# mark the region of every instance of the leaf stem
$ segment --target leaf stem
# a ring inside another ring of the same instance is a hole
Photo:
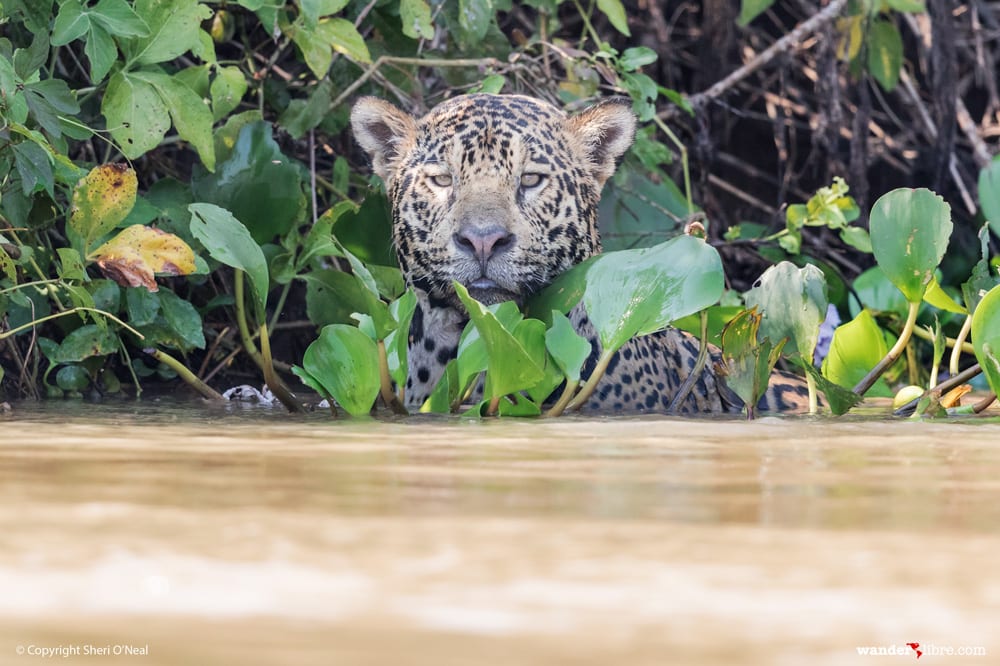
[[[301,413],[305,411],[304,407],[287,387],[275,371],[271,354],[269,336],[266,324],[262,322],[259,328],[259,336],[261,343],[261,352],[263,364],[263,371],[266,384],[271,391],[290,412]]]
[[[234,277],[234,289],[235,311],[238,326],[243,346],[247,353],[259,368],[266,375],[267,371],[261,355],[253,341],[247,320],[244,293],[244,271],[235,268]]]
[[[497,415],[501,398],[500,396],[491,398],[487,411],[487,416],[493,416]]]
[[[173,369],[183,381],[198,391],[201,395],[207,399],[215,401],[225,401],[226,399],[220,394],[202,381],[181,362],[165,352],[155,348],[146,348],[143,351],[157,361]]]
[[[41,323],[81,311],[96,313],[112,320],[133,334],[137,336],[140,340],[145,339],[143,335],[133,328],[115,316],[105,311],[99,309],[82,306],[78,306],[73,308],[49,315],[26,323],[18,327],[0,334],[0,340],[14,335],[21,331],[35,326]]]
[[[380,390],[383,400],[387,406],[391,408],[394,413],[402,415],[408,414],[408,412],[392,388],[392,380],[388,368],[387,353],[384,340],[378,340],[377,345],[379,365],[380,383]]]
[[[914,331],[917,314],[921,303],[920,301],[909,302],[909,309],[907,319],[896,343],[885,356],[852,390],[856,394],[863,396],[875,382],[901,355],[909,341]]]
[[[946,336],[945,341],[946,346],[954,348],[956,345],[960,346],[963,353],[974,354],[974,349],[971,343],[963,341],[959,342],[954,338],[947,338]],[[915,327],[913,331],[913,335],[929,342],[933,342],[933,335],[920,327]]]
[[[892,413],[896,416],[907,416],[913,412],[920,400],[934,392],[939,392],[944,393],[959,385],[966,383],[982,372],[980,365],[977,363],[924,392],[923,394],[900,407]]]
[[[699,353],[695,364],[674,396],[669,405],[667,411],[669,413],[675,413],[680,404],[685,400],[690,393],[697,379],[701,374],[706,362],[708,354],[708,325],[707,310],[702,310],[700,315],[701,319],[701,329]]]
[[[964,321],[955,341],[949,361],[949,373],[953,375],[958,373],[959,369],[959,363],[961,354],[964,350],[963,345],[971,330],[972,322],[972,316],[968,315]]]
[[[605,374],[608,365],[617,350],[605,351],[600,357],[594,370],[588,378],[578,394],[573,398],[567,408],[569,410],[580,410],[586,402],[593,394],[598,384]]]
[[[561,416],[570,402],[579,384],[579,379],[575,380],[567,380],[565,387],[556,403],[542,415],[547,418]]]

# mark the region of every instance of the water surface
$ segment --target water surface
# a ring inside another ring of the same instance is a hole
[[[0,663],[261,664],[841,664],[886,659],[858,656],[857,647],[922,645],[986,649],[986,657],[924,655],[919,663],[1000,663],[1000,424],[996,419],[935,423],[765,418],[756,422],[646,418],[475,421],[433,418],[333,422],[323,413],[296,419],[281,412],[148,402],[113,405],[51,403],[18,406],[0,421]]]

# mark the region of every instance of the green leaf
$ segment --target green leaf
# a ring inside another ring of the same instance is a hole
[[[494,398],[529,388],[543,378],[545,372],[535,362],[521,344],[500,322],[497,317],[469,295],[465,287],[457,282],[453,282],[456,292],[469,314],[471,322],[475,327],[484,343],[488,354],[487,377],[487,389],[490,396]]]
[[[141,70],[131,73],[129,77],[140,81],[144,81],[154,87],[168,108],[175,127],[181,138],[190,142],[198,152],[202,162],[209,171],[215,171],[215,157],[212,133],[213,116],[211,111],[201,98],[189,87],[175,78],[160,72]]]
[[[56,377],[56,383],[62,391],[73,392],[83,392],[90,384],[91,378],[89,372],[81,365],[73,364],[61,367],[58,371]]]
[[[84,11],[83,5],[76,0],[68,0],[61,5],[58,14],[55,19],[50,43],[54,46],[61,46],[81,37],[86,33],[90,26],[90,19],[88,13]]]
[[[93,242],[113,229],[125,219],[135,204],[137,188],[137,178],[134,170],[125,164],[105,164],[93,168],[74,188],[70,212],[69,225],[84,241],[84,252],[88,253]]]
[[[694,313],[716,302],[723,292],[724,280],[721,261],[716,250],[700,239],[689,236],[681,236],[651,248],[607,253],[598,257],[587,272],[587,286],[583,298],[590,319],[597,330],[605,352],[618,348],[632,337],[662,330],[675,319]]]
[[[597,0],[597,7],[607,16],[613,27],[625,36],[631,36],[624,7],[621,0]]]
[[[870,237],[868,231],[861,227],[848,226],[840,229],[840,236],[844,243],[862,252],[869,253],[873,252]]]
[[[458,15],[459,25],[465,33],[465,38],[474,42],[482,40],[486,36],[490,22],[493,18],[494,13],[492,0],[458,0]]]
[[[145,81],[128,76],[122,72],[118,72],[110,78],[102,103],[102,112],[106,118],[109,131],[126,157],[134,159],[158,146],[169,128],[169,110],[153,86]]]
[[[109,329],[102,329],[94,324],[88,324],[76,329],[67,335],[60,344],[53,357],[54,363],[70,363],[80,361],[95,356],[104,356],[116,352],[119,344],[117,335]]]
[[[552,315],[552,325],[545,334],[546,347],[560,370],[569,381],[579,381],[582,367],[592,350],[591,344],[576,332],[568,318],[557,310],[553,310]]]
[[[126,307],[129,323],[134,326],[144,326],[154,322],[160,309],[160,292],[151,292],[142,286],[125,289],[126,299]]]
[[[241,71],[236,67],[228,66],[216,68],[216,76],[210,87],[210,94],[212,101],[212,111],[214,120],[218,121],[227,116],[236,109],[246,92],[248,87],[246,79]]]
[[[104,27],[108,32],[119,37],[141,37],[149,34],[149,28],[145,21],[123,0],[100,0],[90,11],[90,16],[92,23],[97,23]]]
[[[984,296],[973,314],[971,337],[976,356],[991,389],[995,393],[1000,394],[1000,287],[994,287]]]
[[[254,240],[245,226],[227,210],[208,203],[189,204],[188,209],[192,215],[190,224],[191,234],[198,239],[213,258],[222,263],[245,272],[250,280],[258,320],[262,320],[269,286],[269,279],[267,263],[261,248]]]
[[[856,278],[852,286],[854,294],[859,298],[860,302],[850,299],[849,306],[851,314],[856,316],[863,308],[867,308],[877,313],[892,313],[905,320],[908,310],[908,303],[903,295],[887,278],[881,268],[876,265],[864,272]]]
[[[316,127],[327,117],[334,92],[333,82],[328,78],[323,78],[311,92],[307,100],[297,99],[291,101],[279,119],[279,123],[294,138],[298,139],[304,136],[310,130]]]
[[[169,326],[178,336],[182,343],[181,348],[185,351],[195,348],[202,349],[206,348],[201,316],[191,303],[182,299],[168,289],[164,289],[159,292],[160,296],[160,304],[164,318]]]
[[[36,186],[40,184],[50,196],[54,196],[53,190],[54,182],[52,167],[52,157],[44,148],[32,141],[22,141],[11,145],[14,155],[15,165],[22,182],[22,187],[24,194],[29,195],[33,192]]]
[[[408,290],[389,305],[389,313],[397,323],[397,328],[386,337],[385,342],[387,357],[387,363],[390,375],[397,386],[405,386],[408,373],[408,343],[410,327],[417,303],[416,293],[412,290]]]
[[[897,11],[913,13],[921,13],[927,11],[923,0],[885,0],[889,7]]]
[[[402,31],[405,35],[413,39],[433,39],[435,33],[430,8],[426,0],[400,0],[400,16]]]
[[[364,64],[371,64],[372,60],[365,41],[352,22],[341,18],[320,20],[317,30],[319,35],[327,40],[332,49],[348,57],[353,61]]]
[[[56,249],[59,259],[58,276],[64,280],[76,280],[83,281],[87,279],[84,265],[79,253],[75,249],[67,247],[60,247]]]
[[[348,0],[299,0],[303,14],[315,23],[321,17],[336,13],[340,11],[348,4]]]
[[[881,197],[873,206],[870,217],[870,232],[874,256],[887,277],[902,292],[909,302],[919,302],[947,248],[952,229],[950,208],[941,197],[926,189],[898,188]]]
[[[824,377],[818,369],[811,364],[801,364],[803,368],[812,378],[818,389],[822,391],[831,410],[834,415],[842,415],[861,402],[864,398],[854,392],[835,383]]]
[[[139,64],[153,64],[172,60],[199,46],[199,24],[211,16],[212,10],[206,5],[194,0],[136,0],[135,8],[148,24],[148,36],[129,42],[128,49],[131,60]]]
[[[755,407],[767,389],[770,375],[787,340],[781,340],[775,347],[766,336],[761,340],[758,333],[761,322],[761,316],[751,309],[743,312],[732,319],[722,332],[722,345],[723,369],[727,384],[743,401],[748,410],[748,414],[752,419]]]
[[[91,80],[96,83],[102,81],[109,72],[117,57],[118,52],[114,42],[106,29],[94,22],[90,28],[85,49],[85,53],[90,61],[91,67]]]
[[[868,310],[864,310],[851,321],[840,326],[835,330],[829,353],[822,363],[822,375],[839,386],[847,388],[855,386],[886,354],[888,350],[883,333]],[[888,397],[892,395],[882,378],[865,395]]]
[[[745,297],[747,308],[756,308],[763,318],[760,327],[760,335],[773,340],[789,339],[785,353],[798,355],[811,364],[819,333],[819,328],[826,317],[828,306],[826,283],[822,270],[810,264],[800,268],[786,261],[768,268]]]
[[[989,262],[989,231],[988,226],[984,224],[979,233],[979,237],[981,245],[981,259],[974,265],[970,278],[962,286],[962,292],[967,311],[974,312],[983,295],[1000,283],[1000,278],[991,270]]]
[[[379,392],[380,384],[376,343],[356,327],[338,324],[324,327],[318,339],[307,348],[303,360],[304,369],[327,390],[346,411],[353,415],[363,415],[369,413]]]
[[[991,229],[996,236],[1000,237],[1000,158],[995,158],[980,171],[978,183],[980,203],[983,214],[988,221]]]
[[[257,243],[265,243],[274,237],[286,234],[303,215],[306,205],[299,168],[283,154],[272,137],[270,123],[254,122],[242,127],[231,155],[219,164],[214,174],[209,174],[197,168],[192,177],[192,189],[196,199],[212,203],[229,210],[245,225]]]
[[[737,20],[737,24],[743,27],[747,26],[751,22],[758,16],[769,8],[774,4],[774,0],[742,0],[739,16]]]
[[[647,47],[633,47],[625,50],[622,55],[619,61],[620,66],[626,71],[634,71],[645,65],[650,64],[656,61],[658,56],[654,50]]]
[[[898,30],[894,24],[884,20],[876,20],[872,23],[869,35],[868,52],[868,70],[885,91],[892,91],[898,84],[903,57],[903,46],[901,37]]]
[[[427,399],[419,409],[420,413],[450,413],[452,404],[460,399],[459,392],[460,388],[457,359],[451,359],[446,365],[442,376]]]
[[[924,301],[937,308],[946,311],[959,314],[968,314],[967,310],[953,299],[949,294],[942,289],[936,277],[934,277],[929,284],[927,290],[924,295]]]

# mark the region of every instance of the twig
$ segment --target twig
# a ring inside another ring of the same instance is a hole
[[[770,62],[779,55],[792,49],[808,35],[818,30],[825,24],[835,19],[847,5],[848,0],[832,0],[829,5],[812,17],[797,26],[755,57],[704,91],[687,97],[689,102],[695,108],[701,107],[723,94],[754,72]],[[669,107],[657,115],[664,119],[671,117],[678,111],[675,107]]]

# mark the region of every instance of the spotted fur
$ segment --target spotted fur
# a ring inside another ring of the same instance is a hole
[[[371,158],[374,171],[385,181],[392,208],[393,238],[402,271],[419,298],[410,334],[409,376],[404,398],[409,407],[420,406],[457,350],[459,338],[468,319],[452,287],[452,280],[462,283],[477,300],[489,304],[510,300],[520,303],[570,267],[599,252],[598,207],[601,189],[635,136],[635,118],[626,100],[610,99],[570,117],[552,105],[527,97],[477,94],[452,98],[418,119],[381,100],[369,97],[359,100],[351,113],[354,136]],[[604,411],[665,412],[696,361],[698,340],[675,329],[631,340],[615,355],[587,408]],[[685,400],[673,407],[680,413],[736,411],[743,406],[708,362]],[[774,383],[762,408],[800,407],[805,385],[792,378]],[[578,332],[591,341],[593,351],[584,374],[594,367],[601,346],[581,304],[569,314]]]

